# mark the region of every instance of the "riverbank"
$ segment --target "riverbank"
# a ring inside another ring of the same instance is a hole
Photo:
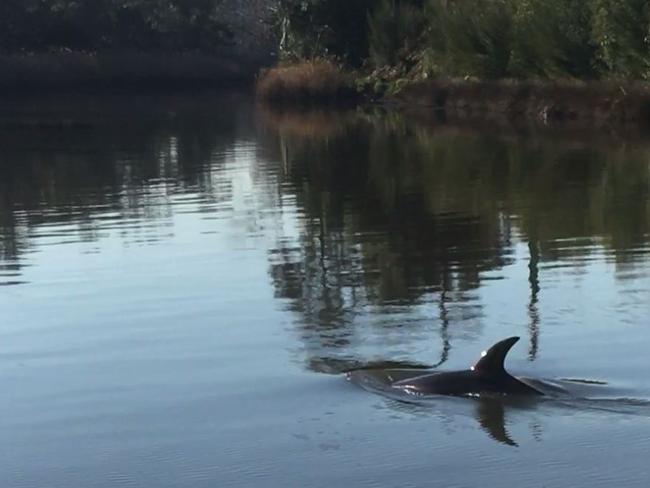
[[[103,92],[213,89],[238,88],[248,90],[257,81],[257,93],[260,98],[282,104],[329,105],[376,102],[434,112],[443,119],[488,121],[494,119],[551,124],[577,124],[585,126],[624,125],[650,125],[650,86],[642,83],[617,84],[612,82],[481,81],[472,79],[390,80],[347,71],[336,65],[322,61],[313,61],[290,65],[282,65],[256,74],[260,66],[224,55],[211,55],[195,52],[160,53],[152,52],[113,52],[99,53],[64,52],[22,55],[0,55],[0,89],[4,94],[73,91]]]
[[[488,120],[494,118],[531,121],[543,123],[577,123],[589,125],[624,124],[650,124],[650,86],[643,84],[633,84],[621,85],[609,82],[545,82],[446,80],[429,80],[406,84],[398,93],[386,97],[387,101],[410,107],[425,108],[441,112],[444,117],[452,119],[479,119]]]
[[[367,75],[346,71],[336,65],[322,61],[309,61],[288,65],[282,65],[263,72],[258,79],[257,94],[261,100],[290,105],[349,104],[351,99],[359,103],[376,102],[432,111],[443,119],[462,120],[501,120],[522,121],[546,124],[567,123],[590,126],[639,124],[650,125],[650,85],[642,83],[584,82],[571,80],[563,81],[540,81],[453,79],[410,80],[405,78],[391,79],[372,74]]]

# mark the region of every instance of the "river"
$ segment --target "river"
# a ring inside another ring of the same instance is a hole
[[[650,208],[650,138],[638,132],[512,127],[501,124],[453,125],[376,106],[340,111],[282,111],[260,107],[243,94],[181,95],[35,97],[0,101],[0,484],[3,488],[140,487],[482,487],[646,487],[650,478]],[[507,357],[510,372],[540,378],[581,380],[589,394],[561,400],[492,405],[469,398],[440,397],[421,405],[399,401],[357,388],[341,372],[374,364],[422,364],[444,369],[466,369],[490,344],[514,334],[522,338]]]

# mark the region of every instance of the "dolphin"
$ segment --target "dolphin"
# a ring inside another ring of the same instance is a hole
[[[390,386],[394,389],[400,390],[406,393],[418,395],[454,395],[459,396],[489,394],[533,396],[544,395],[542,391],[511,375],[505,370],[504,365],[505,358],[508,352],[520,338],[515,336],[500,341],[481,354],[481,358],[469,369],[465,370],[441,372],[432,372],[394,381]]]
[[[590,392],[598,391],[601,396],[605,382],[593,380],[562,378],[556,380],[514,377],[505,370],[504,363],[508,352],[520,339],[515,336],[500,341],[481,354],[481,358],[470,369],[454,371],[437,371],[431,366],[391,361],[352,365],[355,369],[343,369],[347,380],[368,391],[379,394],[391,400],[390,405],[434,405],[427,402],[432,399],[444,404],[441,399],[436,399],[436,395],[467,397],[475,402],[476,408],[474,414],[482,429],[494,440],[510,446],[517,446],[517,442],[510,436],[507,428],[506,413],[510,408],[521,409],[535,408],[542,399],[591,401]]]

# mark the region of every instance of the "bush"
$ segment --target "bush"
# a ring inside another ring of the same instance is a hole
[[[405,61],[399,57],[400,52],[408,54],[409,48],[413,48],[423,28],[424,24],[421,10],[414,4],[390,0],[382,0],[368,17],[369,45],[369,53],[370,59],[375,66],[394,65],[399,61]]]
[[[509,71],[514,77],[525,78],[535,77],[544,78],[571,78],[590,79],[596,75],[595,64],[595,46],[591,39],[591,0],[521,0],[513,2],[513,49],[510,62]]]
[[[476,76],[488,78],[498,78],[507,75],[512,43],[512,12],[510,0],[464,0],[458,1],[430,0],[424,13],[428,24],[428,34],[427,45],[431,64],[445,74],[455,76]]]
[[[220,14],[221,0],[13,0],[1,0],[0,5],[0,51],[7,53],[28,51],[41,52],[62,50],[91,51],[106,49],[172,50],[197,50],[210,51],[227,41],[231,35]]]
[[[593,37],[597,47],[599,60],[603,63],[602,75],[638,79],[650,79],[650,6],[647,0],[593,0]]]
[[[315,60],[286,65],[281,65],[263,72],[257,84],[257,94],[259,98],[270,101],[289,101],[304,102],[309,100],[332,101],[350,97],[356,94],[349,79],[336,64],[323,60]]]
[[[367,16],[376,4],[376,0],[279,0],[276,12],[276,29],[280,44],[280,54],[286,60],[297,60],[324,57],[336,58],[353,66],[359,66],[368,55],[368,33]]]

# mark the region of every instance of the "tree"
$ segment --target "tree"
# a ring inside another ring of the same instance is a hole
[[[132,48],[146,50],[177,50],[196,49],[206,51],[212,50],[228,41],[232,34],[223,18],[223,13],[220,9],[223,0],[3,0],[0,4],[0,50],[12,52],[20,50],[35,51],[57,50],[63,48],[75,50],[97,50],[113,48]]]
[[[281,55],[286,58],[294,58],[335,57],[354,66],[359,66],[368,55],[368,27],[367,18],[376,2],[375,0],[280,0],[276,10],[275,21],[279,39]]]
[[[509,69],[510,73],[521,78],[531,77],[554,78],[563,77],[592,78],[596,75],[595,64],[595,46],[591,38],[591,29],[592,19],[590,6],[591,0],[511,0],[513,8],[513,49]]]
[[[413,47],[422,31],[424,24],[420,5],[411,1],[381,0],[378,5],[368,16],[369,46],[369,55],[375,65],[393,65],[400,61],[399,54],[406,46]]]
[[[456,75],[471,75],[490,78],[498,78],[507,75],[512,43],[512,14],[510,0],[429,0],[424,13],[428,23],[428,49],[432,64],[445,74]]]
[[[597,45],[598,55],[604,66],[603,73],[607,76],[621,77],[639,79],[650,79],[650,5],[647,0],[593,0],[593,37]]]

